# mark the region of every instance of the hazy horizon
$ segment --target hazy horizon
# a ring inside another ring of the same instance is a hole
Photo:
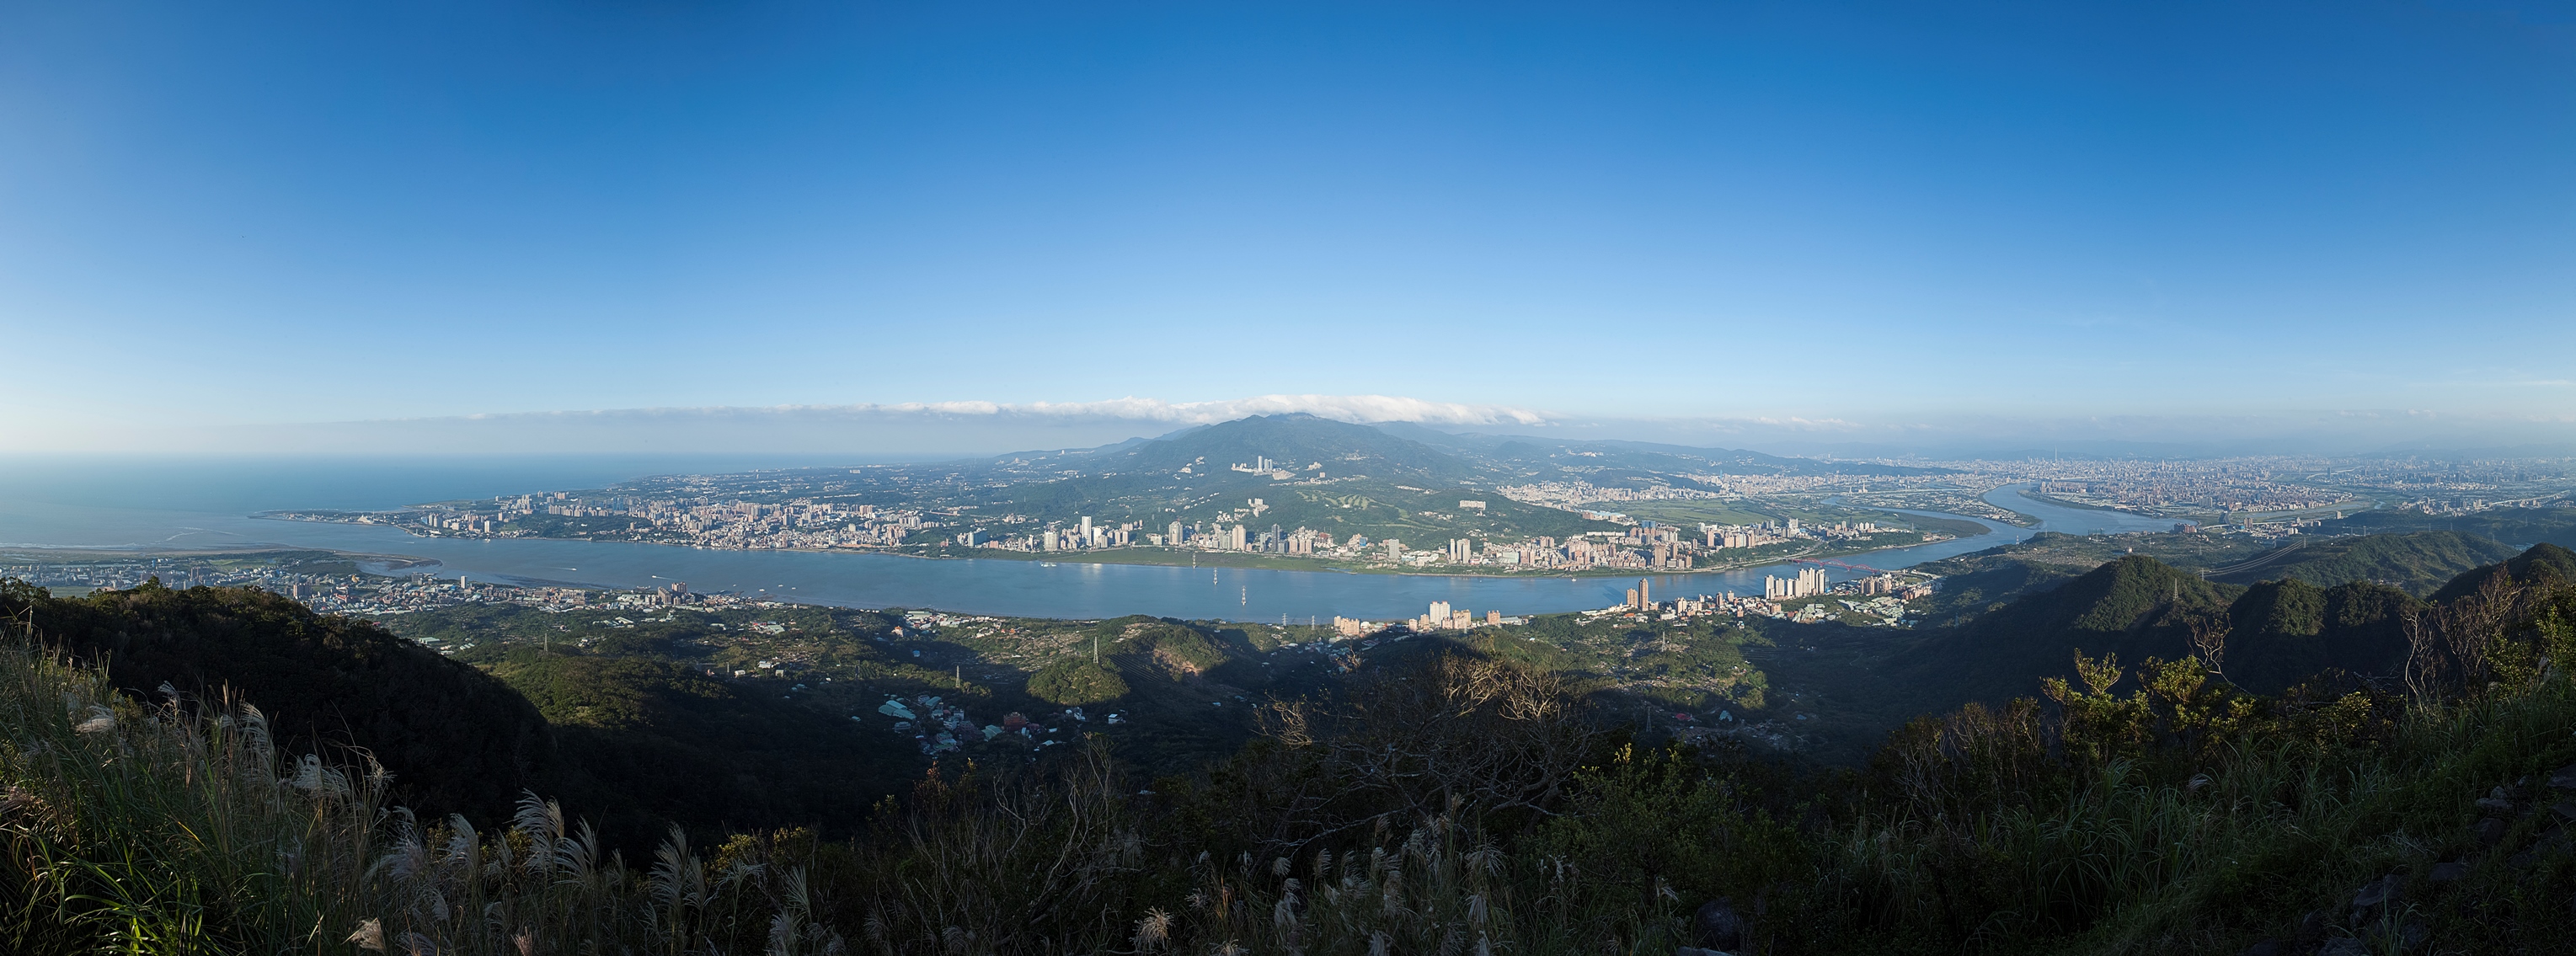
[[[134,430],[102,436],[112,441],[0,450],[0,461],[88,456],[476,456],[581,455],[867,463],[968,458],[1028,451],[1088,448],[1256,415],[1307,414],[1358,424],[1411,424],[1454,433],[1516,434],[1570,441],[1631,441],[1809,457],[1995,459],[2053,455],[2194,458],[2278,455],[2576,456],[2576,425],[2499,417],[2357,412],[2219,416],[2113,416],[2055,419],[1956,416],[1907,420],[1591,417],[1507,407],[1439,403],[1382,396],[1301,396],[1179,404],[1129,398],[1114,402],[1017,405],[978,402],[893,405],[634,409]]]

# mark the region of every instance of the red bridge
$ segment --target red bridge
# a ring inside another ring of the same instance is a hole
[[[1818,565],[1871,574],[1885,574],[1892,573],[1868,566],[1853,564],[1837,560],[1825,559],[1793,558],[1792,562]]]

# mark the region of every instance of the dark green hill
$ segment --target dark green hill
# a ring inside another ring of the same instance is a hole
[[[2535,543],[2551,543],[2576,549],[2576,507],[2562,506],[2544,508],[2500,508],[2467,515],[2431,515],[2418,512],[2388,511],[2365,511],[2325,523],[2328,530],[2346,533],[2397,533],[2428,530],[2450,530],[2486,537],[2520,547]]]
[[[2531,584],[2545,580],[2576,581],[2576,553],[2559,545],[2545,542],[2536,545],[2505,561],[2476,568],[2463,573],[2434,593],[2430,599],[2436,602],[2446,602],[2473,594],[2490,579],[2500,575],[2508,577],[2512,583]]]
[[[556,739],[536,707],[498,679],[357,620],[317,615],[291,599],[254,589],[200,587],[177,591],[152,582],[126,591],[101,591],[80,599],[57,599],[13,581],[0,586],[0,615],[30,615],[40,635],[79,658],[108,660],[111,680],[136,697],[156,700],[164,682],[189,695],[212,695],[229,689],[264,710],[283,748],[294,751],[347,743],[368,751],[395,775],[396,797],[426,814],[461,812],[486,820],[504,819],[524,787],[552,790],[558,769]]]
[[[2265,580],[2296,579],[2321,588],[2357,581],[2381,582],[2416,595],[2425,595],[2471,569],[2511,557],[2516,550],[2490,538],[2453,531],[2432,531],[2400,534],[2379,534],[2317,540],[2263,564],[2211,575],[2213,580],[2245,585]]]
[[[2116,652],[2122,661],[2137,662],[2149,656],[2174,658],[2190,652],[2190,632],[2183,615],[2224,609],[2239,591],[2140,555],[2111,561],[2054,589],[2023,596],[1958,628],[1942,629],[1891,663],[1913,692],[1928,699],[1918,710],[1944,709],[1969,700],[1997,702],[2035,694],[2040,676],[2072,674],[2072,656],[2078,648],[2090,656]]]
[[[2223,621],[2228,631],[2225,666],[2228,678],[2251,691],[2274,693],[2332,668],[2363,674],[2392,674],[2404,659],[2405,645],[2396,621],[2414,599],[2393,587],[2356,581],[2324,589],[2293,578],[2242,587],[2211,581],[2140,555],[2111,561],[2052,590],[2026,594],[1959,627],[1938,630],[1891,662],[1922,711],[1971,700],[1993,703],[2036,693],[2042,677],[2071,675],[2073,653],[2114,654],[2133,665],[2151,656],[2170,660],[2194,653],[2192,618],[2206,628]]]
[[[2360,580],[2323,589],[2295,578],[2254,584],[2229,607],[2230,632],[2225,667],[2226,675],[2239,686],[2262,693],[2276,693],[2331,668],[2369,675],[2397,674],[2408,650],[2399,622],[2405,608],[2415,603],[2404,591]]]
[[[1103,658],[1119,670],[1131,692],[1097,709],[1123,711],[1127,719],[1150,735],[1130,735],[1121,742],[1121,755],[1161,773],[1183,772],[1234,751],[1252,736],[1255,701],[1281,688],[1270,686],[1275,678],[1242,631],[1160,619],[1131,617],[1103,623]]]
[[[1187,465],[1197,474],[1229,475],[1229,465],[1253,463],[1258,456],[1271,459],[1277,467],[1302,474],[1309,465],[1321,465],[1323,474],[1335,477],[1358,475],[1394,480],[1453,481],[1472,477],[1476,470],[1458,458],[1430,446],[1377,429],[1301,414],[1252,417],[1218,424],[1135,446],[1122,454],[1102,455],[1096,467],[1115,472],[1175,472]]]
[[[116,685],[139,698],[156,699],[164,681],[192,696],[231,691],[261,708],[288,752],[355,746],[372,754],[393,774],[396,801],[428,817],[461,812],[480,824],[506,820],[525,790],[561,797],[569,810],[599,823],[614,844],[648,848],[671,821],[707,831],[856,821],[870,803],[907,785],[918,768],[908,740],[858,730],[843,718],[776,698],[766,687],[716,680],[695,668],[637,653],[645,647],[617,646],[629,655],[513,649],[489,673],[362,621],[316,614],[290,599],[251,588],[168,589],[157,584],[63,600],[10,580],[0,583],[0,615],[28,616],[43,637],[82,659],[106,658]]]
[[[758,827],[858,820],[870,804],[907,786],[916,770],[909,740],[881,732],[867,734],[849,722],[785,700],[763,687],[720,681],[689,667],[649,658],[554,654],[521,647],[493,668],[492,674],[526,696],[553,725],[570,769],[561,794],[568,805],[581,807],[616,844],[649,846],[669,820],[700,826]]]
[[[2172,567],[2198,572],[2239,564],[2275,549],[2245,537],[2176,533],[2104,535],[2074,535],[2043,531],[2021,541],[1919,565],[1914,570],[1944,577],[1936,596],[1919,611],[1924,620],[1945,623],[1982,614],[2023,595],[2048,590],[2111,561],[2134,554],[2150,557]]]
[[[1949,559],[1954,567],[1964,569],[1950,572],[1941,580],[1939,589],[1916,611],[1925,621],[1954,626],[1986,613],[2001,610],[2013,600],[2024,595],[2052,590],[2079,576],[2080,572],[2065,566],[1990,554],[1979,559]]]

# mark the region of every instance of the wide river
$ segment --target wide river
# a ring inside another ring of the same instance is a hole
[[[291,507],[388,508],[410,503],[603,485],[644,474],[716,470],[708,461],[632,459],[497,459],[465,461],[267,461],[191,462],[0,460],[0,546],[129,550],[269,546],[406,556],[437,562],[425,572],[497,580],[636,587],[683,580],[697,591],[763,593],[798,602],[857,607],[905,607],[1020,616],[1095,618],[1137,613],[1184,618],[1305,622],[1339,616],[1381,619],[1419,615],[1430,601],[1512,614],[1559,612],[1615,605],[1634,578],[1500,578],[1174,567],[1015,560],[931,560],[878,554],[707,550],[660,545],[546,540],[481,541],[421,538],[389,527],[257,520],[249,512]],[[1984,496],[1992,504],[2041,519],[2039,529],[2080,534],[2162,530],[2171,522],[2045,503],[2006,486]],[[2022,540],[2031,530],[1970,518],[1987,528],[1983,535],[1844,558],[1851,563],[1890,570]],[[1765,574],[1787,574],[1789,565],[1725,572],[1649,576],[1658,595],[1760,592]],[[722,462],[732,468],[782,462]],[[1861,573],[1829,568],[1836,580]]]

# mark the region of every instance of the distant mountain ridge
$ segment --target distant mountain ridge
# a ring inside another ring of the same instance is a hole
[[[2490,538],[2451,530],[2319,539],[2261,565],[2211,575],[2212,580],[2249,585],[2264,580],[2295,579],[2321,588],[2355,581],[2383,582],[2417,595],[2428,594],[2472,568],[2513,558],[2517,549]]]
[[[2471,595],[2491,579],[2500,575],[2512,581],[2528,584],[2544,580],[2576,581],[2576,551],[2553,543],[2543,542],[2505,561],[2475,569],[2459,576],[2431,596],[2432,601],[2450,601]]]
[[[1535,436],[1445,432],[1410,423],[1382,423],[1372,427],[1481,460],[1498,467],[1545,467],[1569,456],[1583,456],[1587,464],[1669,471],[1717,471],[1734,474],[1821,475],[1925,475],[1950,473],[1950,469],[1777,456],[1755,451],[1622,440],[1566,440]]]
[[[1101,454],[1099,467],[1112,472],[1175,472],[1183,467],[1220,474],[1231,466],[1268,458],[1280,469],[1302,474],[1312,466],[1327,476],[1365,475],[1385,479],[1417,478],[1432,481],[1453,481],[1473,477],[1477,470],[1456,457],[1424,443],[1376,429],[1297,413],[1239,419],[1137,444],[1120,454]]]
[[[1048,461],[1092,475],[1173,472],[1187,464],[1221,468],[1265,457],[1296,473],[1321,463],[1323,474],[1445,482],[1468,481],[1550,480],[1553,472],[1573,468],[1592,483],[1608,485],[1652,483],[1688,474],[1828,475],[1920,475],[1949,473],[1947,469],[1785,457],[1744,450],[1612,440],[1571,441],[1533,436],[1446,432],[1407,422],[1353,424],[1300,412],[1238,419],[1105,446],[997,456],[992,462]]]
[[[2576,547],[2576,507],[2555,506],[2539,508],[2499,508],[2466,515],[2433,515],[2417,512],[2390,510],[2363,511],[2326,522],[2326,529],[2347,534],[2384,534],[2424,531],[2453,531],[2478,535],[2521,548],[2544,542],[2566,547]]]

